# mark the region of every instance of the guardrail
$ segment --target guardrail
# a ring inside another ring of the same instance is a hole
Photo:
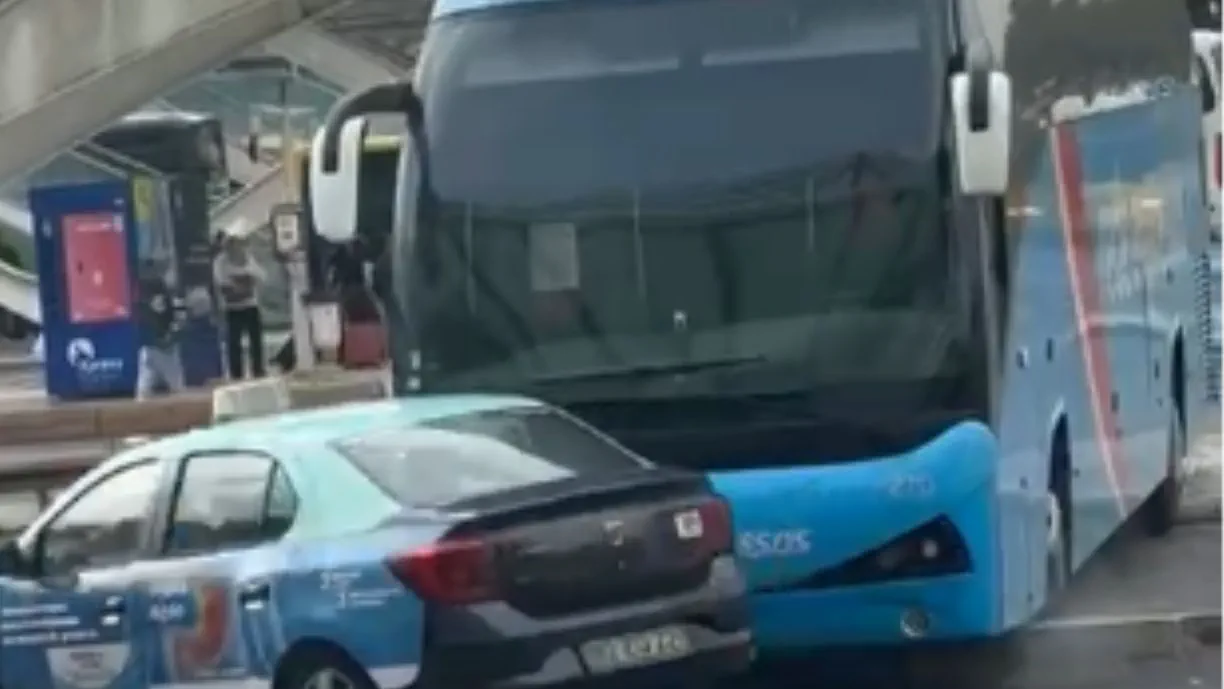
[[[38,408],[18,408],[0,412],[0,476],[40,471],[52,471],[95,463],[111,455],[128,439],[139,436],[155,437],[173,434],[210,425],[212,413],[212,395],[209,389],[137,402],[132,400],[52,404]],[[286,376],[292,409],[316,408],[346,402],[386,398],[386,374],[380,371],[353,372],[329,369]]]

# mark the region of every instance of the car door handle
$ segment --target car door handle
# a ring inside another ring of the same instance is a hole
[[[269,582],[261,580],[244,583],[240,588],[237,595],[239,602],[243,605],[249,608],[256,608],[261,607],[270,600],[271,592],[271,588]]]
[[[116,627],[120,625],[126,612],[126,597],[118,595],[107,596],[100,609],[100,622],[103,627]]]
[[[126,601],[125,597],[116,595],[106,597],[103,603],[102,610],[103,615],[112,614],[118,615],[126,612]]]

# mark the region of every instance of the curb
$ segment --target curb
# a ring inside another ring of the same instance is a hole
[[[15,373],[34,372],[40,370],[41,367],[37,360],[31,357],[21,356],[12,356],[8,357],[0,357],[0,373]]]
[[[13,445],[0,447],[0,454],[5,459],[0,465],[0,481],[23,478],[31,475],[86,470],[100,463],[114,454],[126,443],[121,440],[100,440],[29,445]]]

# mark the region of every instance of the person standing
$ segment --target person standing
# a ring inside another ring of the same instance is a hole
[[[161,390],[171,393],[179,392],[185,388],[185,378],[178,346],[182,322],[169,279],[162,275],[155,264],[149,263],[142,267],[139,283],[141,347],[139,351],[137,377],[135,396],[137,400],[148,400]]]
[[[245,378],[246,359],[249,354],[251,375],[257,378],[265,376],[262,317],[258,299],[258,289],[265,279],[265,274],[254,258],[249,247],[247,223],[240,220],[226,230],[221,249],[213,264],[214,279],[220,294],[225,315],[226,335],[226,353],[229,375],[233,381]]]

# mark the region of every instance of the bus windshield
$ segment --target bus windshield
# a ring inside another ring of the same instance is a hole
[[[515,205],[569,201],[605,191],[655,190],[732,181],[868,150],[923,156],[934,144],[940,93],[937,53],[930,48],[938,23],[926,20],[927,4],[902,0],[857,0],[850,2],[695,0],[631,3],[596,0],[592,2],[530,2],[460,14],[433,22],[423,54],[421,79],[436,156],[434,182],[441,196],[481,203]]]
[[[659,381],[671,373],[712,372],[687,378],[691,394],[727,393],[727,386],[772,387],[823,377],[925,378],[937,374],[947,358],[952,244],[944,227],[941,143],[945,21],[933,3],[887,0],[845,2],[698,0],[629,3],[595,0],[570,3],[527,3],[456,14],[433,22],[423,53],[420,76],[431,158],[428,210],[417,207],[418,190],[404,189],[403,207],[421,216],[412,242],[398,243],[413,283],[408,314],[421,338],[426,370],[435,386],[523,387],[524,381],[606,396],[678,393]]]

